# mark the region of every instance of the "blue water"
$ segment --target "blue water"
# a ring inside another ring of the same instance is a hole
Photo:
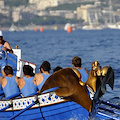
[[[71,33],[67,33],[66,31],[62,30],[56,30],[58,31],[50,30],[44,30],[44,32],[36,31],[38,32],[31,31],[17,32],[13,32],[3,31],[4,37],[4,39],[8,41],[13,49],[17,44],[20,49],[22,49],[22,59],[26,60],[27,61],[35,63],[37,65],[36,72],[39,72],[39,67],[44,60],[50,61],[51,65],[51,74],[55,67],[59,65],[60,66],[64,68],[68,67],[72,67],[72,59],[74,56],[78,56],[82,58],[82,66],[86,67],[90,72],[91,67],[91,63],[97,60],[101,65],[102,67],[106,65],[110,65],[114,70],[115,74],[115,84],[113,92],[108,86],[107,90],[107,94],[104,95],[104,99],[111,99],[115,97],[120,97],[120,86],[120,62],[119,64],[120,58],[120,51],[119,53],[120,47],[120,30],[109,30],[109,29],[94,31],[86,31],[78,29],[79,30],[76,30]]]

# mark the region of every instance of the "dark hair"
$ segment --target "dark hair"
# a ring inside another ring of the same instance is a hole
[[[63,68],[59,66],[58,66],[52,70],[54,71],[52,72],[55,72]]]
[[[48,61],[44,61],[40,67],[40,71],[41,69],[41,67],[44,71],[48,71],[48,73],[51,69],[51,66],[49,62]]]
[[[4,71],[6,75],[12,74],[13,76],[13,70],[11,66],[7,65],[4,67]]]
[[[25,75],[27,75],[34,76],[35,74],[33,72],[33,68],[29,65],[24,65],[23,67],[23,71]]]
[[[73,56],[72,63],[75,67],[81,67],[82,64],[80,63],[82,62],[80,57],[76,56],[74,58]]]

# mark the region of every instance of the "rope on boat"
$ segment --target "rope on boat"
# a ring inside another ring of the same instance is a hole
[[[40,102],[38,102],[40,110],[43,120],[45,120],[44,116],[43,115],[42,108],[41,110]]]

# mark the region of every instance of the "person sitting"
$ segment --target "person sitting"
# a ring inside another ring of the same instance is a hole
[[[82,67],[81,68],[82,62],[80,61],[82,61],[80,57],[76,56],[74,58],[73,56],[72,63],[73,67],[77,68],[81,74],[81,81],[85,83],[87,81],[88,77],[88,70],[86,68]]]
[[[40,67],[39,71],[40,69],[40,72],[35,74],[34,81],[36,81],[39,91],[40,91],[47,78],[51,75],[50,73],[51,67],[50,63],[48,61],[44,61]]]
[[[4,76],[1,76],[0,81],[2,87],[6,98],[17,93],[19,93],[19,88],[17,86],[17,77],[13,74],[13,70],[11,66],[8,65],[4,67],[3,72]]]
[[[23,71],[24,77],[22,77],[18,79],[18,83],[17,84],[20,89],[21,93],[22,93],[23,97],[31,96],[32,95],[37,94],[37,87],[36,83],[33,79],[35,74],[33,72],[33,68],[29,65],[24,65],[23,67]]]
[[[53,73],[63,68],[59,66],[57,66],[57,67],[53,69]]]

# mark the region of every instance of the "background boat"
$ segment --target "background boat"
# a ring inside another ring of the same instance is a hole
[[[13,23],[9,29],[9,31],[13,32],[17,31],[17,28]]]
[[[76,25],[74,25],[76,24],[66,23],[64,27],[64,30],[67,31],[70,26],[71,30],[76,30]]]
[[[81,28],[84,30],[102,30],[103,28],[104,27],[100,26],[97,13],[95,12],[94,16],[93,14],[91,18],[91,13],[90,15],[89,10],[87,14],[88,20],[88,25],[85,25]]]
[[[115,15],[114,17],[113,12],[112,2],[113,1],[109,0],[109,19],[107,23],[105,24],[107,24],[107,28],[112,29],[120,29],[120,28],[115,19]]]

